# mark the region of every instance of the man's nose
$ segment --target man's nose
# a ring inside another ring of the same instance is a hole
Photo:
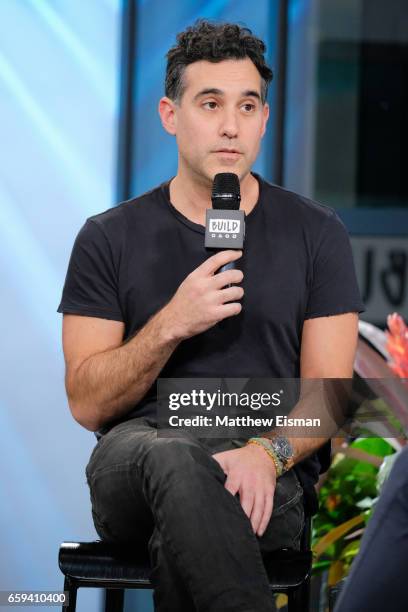
[[[229,138],[233,138],[237,137],[238,133],[238,119],[235,110],[231,110],[225,109],[221,119],[220,130],[220,136],[226,136]]]

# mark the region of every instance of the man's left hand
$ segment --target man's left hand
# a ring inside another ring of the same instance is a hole
[[[243,510],[250,520],[254,531],[258,536],[262,536],[269,523],[272,514],[274,495],[276,484],[276,470],[273,461],[262,448],[254,444],[250,444],[240,448],[217,453],[212,456],[219,464],[227,476],[225,487],[234,496],[238,493]]]

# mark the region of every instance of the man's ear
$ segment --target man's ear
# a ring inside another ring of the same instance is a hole
[[[265,133],[268,119],[269,117],[269,106],[267,102],[265,102],[265,103],[263,106],[263,124],[262,128],[261,137],[263,137]]]
[[[174,135],[176,134],[176,121],[175,104],[170,98],[166,97],[162,97],[159,102],[158,109],[162,124],[164,128],[169,134]]]

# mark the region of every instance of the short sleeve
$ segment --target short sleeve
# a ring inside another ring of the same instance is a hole
[[[311,285],[309,291],[308,302],[304,319],[341,314],[348,312],[363,312],[365,308],[361,298],[357,282],[350,241],[346,228],[334,211],[330,211],[330,215],[324,223],[318,243],[313,262],[313,268]]]
[[[118,290],[118,279],[109,242],[103,231],[96,222],[88,219],[77,235],[71,255],[60,304],[57,310],[60,313],[92,316],[120,321],[124,320],[120,305]]]

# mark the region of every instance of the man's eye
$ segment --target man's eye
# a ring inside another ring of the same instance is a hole
[[[203,106],[208,108],[211,109],[211,110],[216,108],[217,104],[215,101],[208,101],[203,104]]]
[[[250,103],[247,103],[243,105],[243,107],[246,112],[250,112],[254,110],[255,109],[255,105]]]

